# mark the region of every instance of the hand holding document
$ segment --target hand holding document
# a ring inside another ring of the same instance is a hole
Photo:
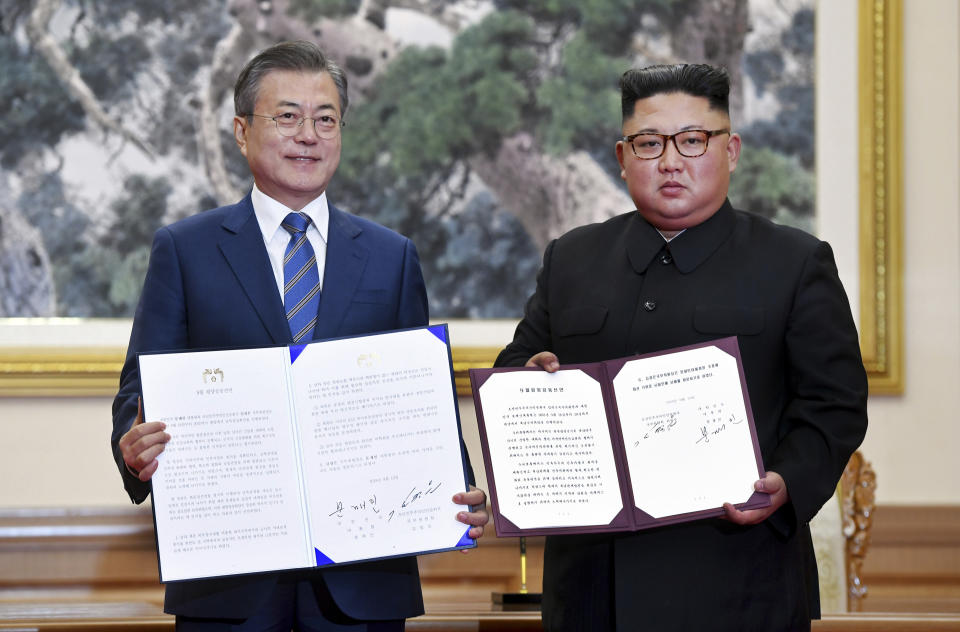
[[[563,366],[553,374],[537,368],[499,369],[471,369],[470,374],[480,429],[496,529],[500,536],[635,530],[723,514],[722,504],[729,502],[742,509],[769,506],[769,497],[753,491],[753,484],[764,473],[735,337],[665,352],[590,364]]]
[[[446,329],[444,325],[285,347],[143,355],[139,358],[145,418],[165,422],[170,438],[153,479],[153,501],[162,581],[302,568],[476,546],[467,535],[468,526],[456,520],[452,495],[468,489]]]

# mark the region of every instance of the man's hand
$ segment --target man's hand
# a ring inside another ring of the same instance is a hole
[[[551,373],[556,372],[559,368],[560,365],[557,356],[553,353],[548,351],[544,351],[536,354],[529,359],[524,366],[531,367],[537,366]]]
[[[161,422],[154,422],[144,423],[142,409],[142,403],[138,398],[138,411],[136,420],[128,432],[123,435],[119,441],[119,445],[124,462],[130,472],[135,475],[143,482],[148,482],[158,468],[157,456],[164,450],[166,444],[170,439],[170,435],[164,432],[166,425]]]
[[[728,502],[723,505],[725,512],[724,518],[740,525],[750,525],[757,524],[765,520],[788,501],[789,497],[784,480],[777,472],[767,471],[762,479],[755,482],[754,487],[756,491],[768,493],[770,497],[771,503],[768,507],[760,509],[741,511]]]
[[[474,539],[480,538],[484,531],[484,526],[489,522],[489,516],[485,509],[486,503],[486,496],[485,492],[471,485],[469,492],[461,492],[454,495],[453,502],[457,504],[466,505],[472,510],[468,512],[464,511],[459,512],[456,517],[457,520],[472,527],[468,532],[468,536]]]

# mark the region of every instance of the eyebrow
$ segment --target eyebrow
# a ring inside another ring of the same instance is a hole
[[[281,101],[277,103],[277,107],[289,107],[302,108],[301,104],[297,102],[291,101]],[[336,106],[331,103],[327,103],[316,106],[314,111],[321,110],[329,110],[338,111]]]
[[[704,130],[708,128],[700,124],[690,124],[692,125],[687,125],[681,128],[673,133],[679,133],[684,131],[693,130]],[[645,128],[633,133],[636,134],[663,134],[655,128]]]

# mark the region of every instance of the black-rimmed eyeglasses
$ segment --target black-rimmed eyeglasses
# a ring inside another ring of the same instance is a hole
[[[709,140],[713,136],[730,133],[730,129],[710,130],[685,130],[671,135],[643,132],[622,137],[623,142],[630,145],[636,158],[646,160],[659,158],[664,152],[667,142],[672,139],[675,146],[680,155],[687,157],[698,157],[707,152]]]

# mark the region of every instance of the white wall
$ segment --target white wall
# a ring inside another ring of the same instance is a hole
[[[109,398],[15,398],[0,400],[0,507],[46,507],[106,506],[130,503],[110,454],[111,402]]]
[[[874,397],[870,404],[871,425],[863,452],[872,460],[878,475],[878,501],[908,504],[960,503],[960,469],[955,452],[960,442],[960,379],[960,248],[960,91],[957,86],[960,75],[960,7],[955,0],[904,1],[904,172],[905,258],[904,297],[906,355],[905,392],[902,397]]]
[[[960,403],[960,264],[957,247],[960,242],[960,95],[960,9],[956,0],[925,0],[921,2],[904,2],[903,41],[903,80],[904,268],[905,390],[902,396],[871,396],[869,405],[870,425],[862,450],[873,464],[878,478],[878,502],[905,504],[960,504],[960,473],[952,448],[960,442],[960,427],[956,419]],[[842,278],[854,304],[858,296],[856,132],[856,42],[844,34],[856,32],[856,2],[848,0],[841,2],[823,1],[818,4],[818,93],[817,97],[818,199],[819,234],[835,246]]]
[[[960,406],[960,200],[960,10],[955,0],[904,1],[904,125],[906,390],[902,397],[870,397],[871,424],[863,449],[878,474],[878,502],[886,504],[960,504],[960,469],[955,464],[960,435],[957,413]],[[109,453],[110,398],[0,399],[0,507],[110,506],[128,503]],[[844,281],[854,303],[857,295],[856,36],[856,1],[822,0],[818,5],[818,209],[820,233],[834,245]],[[510,325],[502,323],[492,328],[452,330],[453,344],[502,344],[510,338]],[[483,475],[471,402],[460,402],[464,431],[479,477]]]

